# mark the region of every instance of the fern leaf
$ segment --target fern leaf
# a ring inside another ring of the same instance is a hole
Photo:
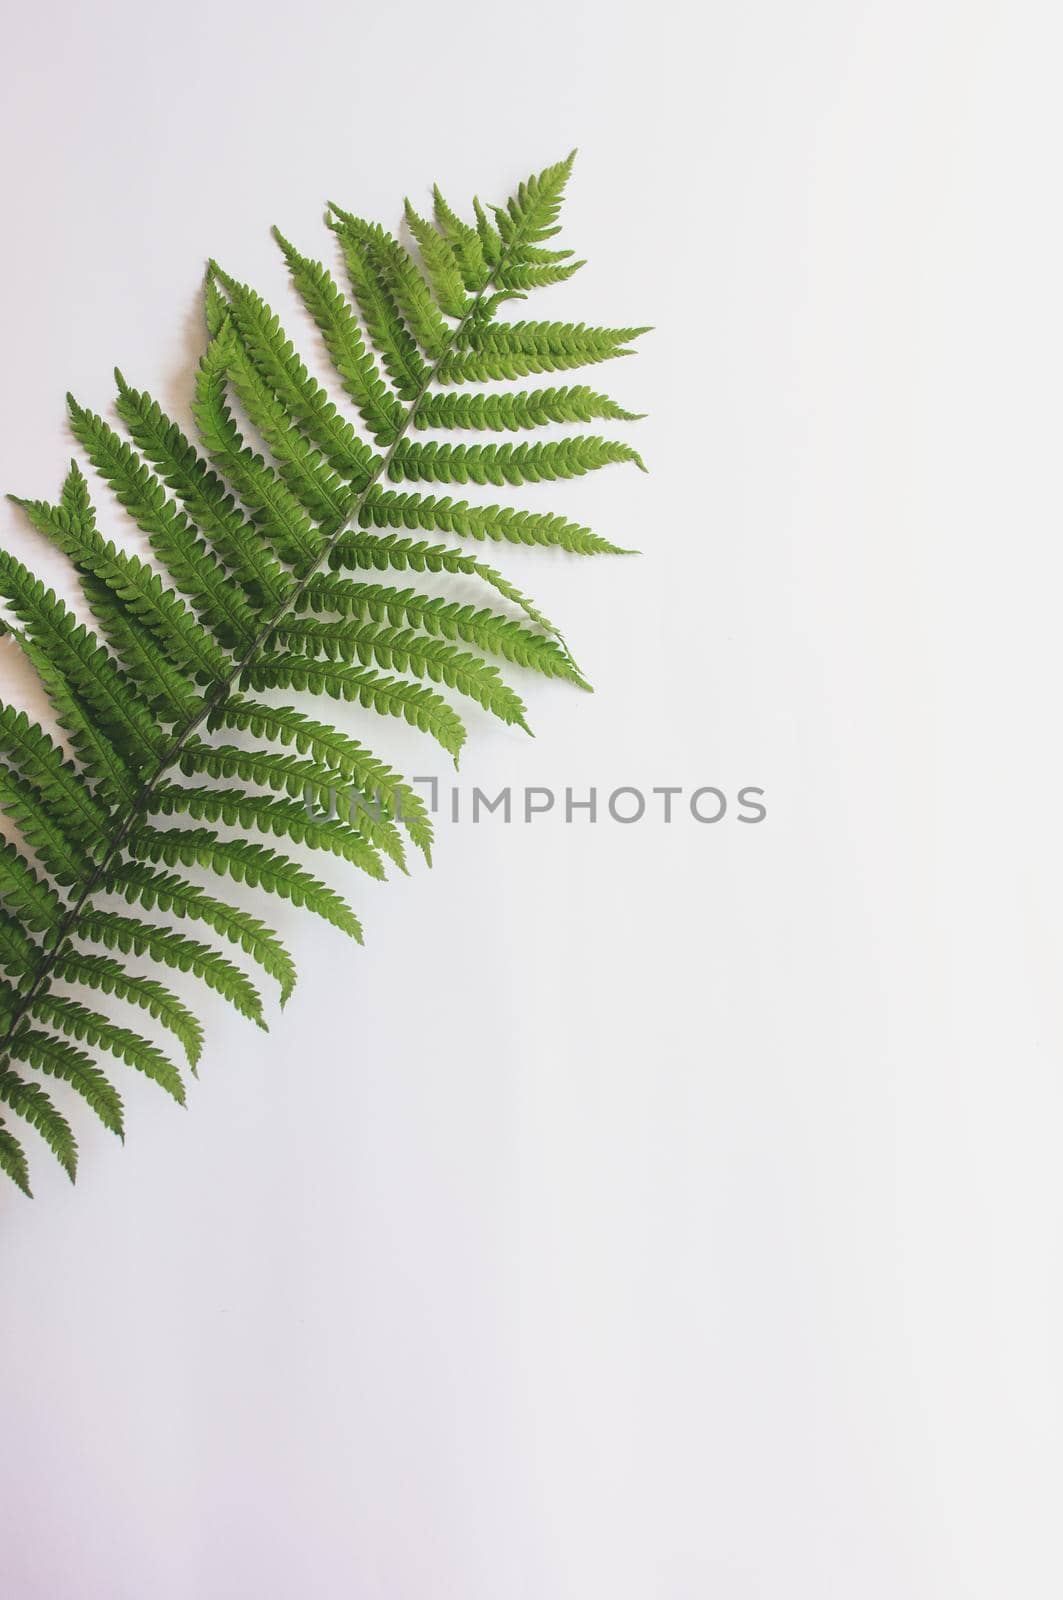
[[[185,1104],[185,1087],[177,1069],[164,1053],[149,1041],[131,1030],[113,1023],[106,1017],[92,1010],[73,999],[47,993],[36,996],[30,1010],[36,1018],[81,1042],[106,1050],[159,1084],[181,1104]]]
[[[208,725],[248,731],[258,737],[270,739],[309,755],[323,767],[352,782],[364,797],[378,797],[388,817],[401,816],[413,842],[430,858],[432,827],[422,801],[389,767],[357,741],[328,724],[321,723],[294,709],[264,706],[233,695],[212,713]],[[373,832],[369,837],[402,865],[401,852],[398,859]],[[267,775],[252,781],[264,781],[272,788],[280,787]],[[269,774],[269,755],[264,753],[262,773]],[[231,774],[247,780],[251,773],[236,770]],[[188,775],[197,770],[210,771],[209,767],[185,768]]]
[[[244,840],[225,840],[208,829],[160,830],[144,827],[133,832],[127,841],[127,849],[137,860],[189,866],[198,865],[251,887],[259,887],[318,915],[362,943],[361,924],[341,896],[282,853]]]
[[[72,1182],[76,1178],[77,1162],[77,1145],[70,1125],[46,1092],[38,1085],[27,1081],[10,1069],[0,1070],[0,1101],[34,1127],[49,1146]]]
[[[574,369],[633,354],[628,344],[648,328],[615,329],[588,327],[578,324],[524,322],[508,324],[490,324],[470,335],[470,348],[449,353],[440,363],[436,375],[441,384],[512,380],[532,375]]]
[[[204,702],[202,693],[159,647],[152,633],[105,583],[86,571],[81,571],[81,586],[94,618],[128,677],[138,685],[142,694],[158,717],[171,725],[182,724],[199,713]]]
[[[497,228],[507,250],[508,261],[519,264],[527,261],[527,249],[557,233],[556,225],[564,193],[576,155],[574,149],[567,157],[521,183],[505,207],[493,207]]]
[[[7,906],[20,914],[24,922],[29,928],[40,931],[50,930],[60,921],[64,908],[60,897],[50,885],[41,878],[13,843],[4,839],[0,844],[0,898]]]
[[[558,631],[519,590],[494,569],[462,551],[445,546],[388,535],[360,533],[342,536],[330,550],[330,565],[333,569],[462,573],[475,576],[516,605],[535,623],[558,636]]]
[[[465,288],[475,295],[486,288],[490,276],[481,241],[477,231],[461,220],[447,203],[437,184],[433,187],[434,213],[439,231],[451,246]]]
[[[138,903],[148,910],[157,908],[181,918],[188,917],[202,921],[250,955],[279,984],[282,1006],[290,996],[296,980],[294,965],[290,955],[274,931],[248,913],[210,896],[198,886],[172,873],[160,873],[134,860],[119,867],[107,880],[108,889],[121,895],[130,903]],[[219,986],[228,999],[234,997]]]
[[[17,1139],[0,1119],[0,1170],[4,1171],[27,1197],[32,1198],[32,1192],[29,1182],[28,1164],[23,1148]]]
[[[117,499],[149,539],[151,547],[179,590],[190,598],[205,625],[215,631],[226,648],[249,644],[256,631],[255,617],[244,596],[184,514],[170,499],[161,483],[125,441],[99,415],[78,406],[68,397],[73,431],[102,478],[110,485]],[[71,475],[81,477],[76,463],[72,464]],[[115,375],[121,389],[126,387],[120,373]]]
[[[401,527],[449,533],[476,540],[554,547],[579,555],[631,553],[558,515],[495,505],[478,506],[446,497],[425,496],[418,493],[375,490],[365,497],[360,513],[362,527]],[[345,551],[357,549],[358,534],[344,535],[330,553],[330,564],[341,565]]]
[[[63,887],[69,887],[88,879],[92,870],[92,861],[66,832],[41,792],[0,762],[0,806],[17,825],[22,835],[52,877]]]
[[[301,802],[245,793],[234,789],[203,789],[168,784],[157,787],[152,802],[153,810],[163,815],[187,815],[198,821],[219,822],[291,839],[312,849],[324,850],[345,859],[378,880],[385,877],[384,868],[379,855],[359,832],[342,822],[312,818]]]
[[[424,387],[429,372],[417,351],[416,345],[378,272],[375,260],[353,227],[355,220],[338,211],[330,221],[340,240],[352,289],[370,339],[383,361],[385,368],[401,399],[413,401]]]
[[[373,357],[366,347],[356,320],[334,280],[323,266],[300,255],[275,228],[274,235],[284,254],[296,289],[319,329],[344,388],[356,404],[368,429],[379,444],[393,443],[403,419],[402,410],[382,379]]]
[[[192,612],[174,591],[168,588],[151,565],[118,550],[113,543],[102,541],[94,547],[80,542],[66,550],[78,564],[86,568],[115,594],[146,627],[173,664],[194,674],[203,683],[224,681],[229,671],[229,658],[196,619]]]
[[[300,503],[262,458],[245,446],[225,398],[225,381],[233,351],[234,336],[227,324],[212,342],[200,364],[192,409],[206,452],[248,508],[257,527],[282,560],[301,571],[310,570],[322,554],[323,542]]]
[[[327,533],[345,521],[354,497],[350,483],[339,477],[324,458],[290,420],[287,412],[236,338],[225,340],[228,376],[247,416],[269,447],[280,477],[294,498]],[[360,469],[357,481],[359,488],[368,481],[368,473]]]
[[[0,551],[0,594],[6,598],[30,636],[98,714],[105,730],[136,768],[146,765],[164,748],[165,740],[150,712],[138,698],[129,680],[116,669],[100,642],[53,593],[8,552]]]
[[[194,1071],[203,1043],[197,1014],[160,982],[125,965],[129,956],[195,975],[263,1027],[262,998],[239,964],[169,925],[105,908],[104,896],[202,923],[265,969],[286,1001],[296,978],[291,956],[272,928],[173,869],[199,867],[309,908],[360,941],[362,928],[347,902],[293,858],[244,834],[269,835],[337,856],[381,879],[386,856],[404,868],[407,840],[429,855],[433,831],[425,804],[410,784],[349,735],[288,706],[263,706],[235,689],[289,689],[329,695],[429,732],[458,760],[466,731],[436,684],[459,691],[510,723],[526,727],[524,705],[493,662],[507,662],[587,687],[558,629],[502,574],[466,550],[431,542],[437,531],[464,539],[551,547],[585,555],[618,548],[560,516],[400,490],[390,482],[533,484],[640,458],[627,444],[590,437],[464,444],[450,436],[635,418],[612,399],[583,383],[507,392],[453,388],[581,367],[628,354],[641,329],[496,319],[503,304],[569,277],[583,264],[553,242],[572,157],[523,182],[506,206],[473,205],[472,227],[434,190],[434,223],[404,206],[414,254],[382,227],[329,207],[354,293],[351,304],[326,270],[277,235],[296,290],[321,332],[334,368],[374,442],[368,442],[295,350],[276,315],[255,290],[210,264],[203,298],[209,341],[196,378],[193,411],[202,453],[152,399],[116,376],[124,438],[98,413],[69,401],[75,437],[151,547],[147,560],[99,531],[84,473],[73,463],[57,503],[20,501],[33,525],[71,561],[98,633],[12,556],[0,551],[0,596],[12,621],[0,621],[33,666],[74,755],[24,714],[0,703],[0,802],[18,837],[0,842],[0,1008],[0,1104],[29,1118],[74,1176],[74,1136],[47,1094],[8,1062],[69,1082],[118,1134],[122,1101],[85,1048],[110,1051],[184,1099],[179,1070],[151,1040],[55,985],[95,991],[146,1011],[181,1043]],[[21,1144],[0,1120],[0,1167],[29,1192]],[[467,575],[493,591],[479,604],[448,597],[431,578]],[[223,729],[237,732],[249,749],[208,739]],[[396,573],[421,574],[422,587],[398,587]]]
[[[584,688],[588,686],[554,638],[547,637],[498,612],[453,602],[412,589],[397,590],[379,585],[362,584],[321,573],[312,579],[296,602],[298,610],[329,611],[348,617],[359,617],[398,628],[407,624],[451,640],[460,640],[549,677],[564,677]]]
[[[229,320],[229,307],[217,281],[214,265],[211,261],[207,267],[203,288],[205,323],[211,340],[215,340]]]
[[[630,446],[590,435],[536,444],[464,445],[401,442],[389,461],[388,474],[392,480],[492,483],[497,486],[516,485],[576,477],[610,464],[630,461],[645,470],[639,454]]]
[[[563,261],[572,257],[574,253],[571,249],[547,249],[536,246],[527,245],[521,249],[521,265],[551,264]]]
[[[53,975],[69,982],[97,989],[138,1006],[166,1027],[183,1046],[190,1065],[194,1071],[202,1052],[203,1032],[201,1023],[182,1001],[159,981],[129,972],[122,964],[109,957],[68,950],[57,958],[53,967]]]
[[[130,389],[116,373],[119,387],[118,411],[137,444],[181,502],[187,512],[247,592],[253,605],[274,609],[284,603],[291,581],[263,544],[253,524],[245,519],[224,483],[203,460],[188,439],[147,394]],[[213,364],[199,379],[200,402],[208,415],[221,419],[227,412],[224,396],[224,368]]]
[[[448,238],[419,215],[407,198],[405,205],[405,216],[412,235],[419,246],[422,260],[438,304],[447,315],[457,318],[462,318],[470,307],[460,262]]]
[[[324,389],[309,374],[281,326],[275,313],[249,286],[239,283],[212,264],[215,275],[226,291],[232,318],[246,353],[286,415],[293,419],[336,471],[355,482],[365,484],[375,465],[373,451],[360,439],[352,425],[342,417]]]
[[[597,419],[629,421],[639,420],[638,414],[627,411],[608,397],[582,385],[512,393],[444,393],[425,396],[419,404],[413,424],[419,428],[518,431],[553,423],[588,422]]]
[[[525,707],[518,695],[502,680],[497,668],[439,638],[426,637],[410,629],[357,621],[327,622],[305,617],[287,619],[275,630],[275,642],[293,652],[368,667],[376,665],[386,670],[405,672],[443,684],[470,697],[504,721],[527,728]]]
[[[65,731],[78,758],[101,798],[107,800],[119,799],[132,804],[138,792],[138,784],[128,765],[94,718],[78,698],[61,671],[52,662],[47,653],[23,635],[17,634],[18,642],[35,669],[50,700],[60,726]]]
[[[337,541],[337,567],[384,570],[390,567],[400,570],[461,572],[475,576],[521,610],[534,623],[560,640],[560,632],[523,593],[493,568],[473,557],[444,546],[431,546],[422,541],[414,541],[387,536],[361,534],[340,549]]]
[[[562,264],[551,265],[539,263],[516,264],[512,265],[503,264],[496,272],[495,281],[510,291],[526,291],[559,283],[571,277],[587,263],[583,259]]]
[[[67,1083],[83,1098],[107,1129],[124,1138],[122,1099],[102,1071],[88,1055],[60,1039],[40,1030],[23,1028],[4,1046],[10,1056],[42,1073]]]
[[[290,654],[263,657],[245,669],[242,678],[244,686],[256,690],[279,687],[296,689],[360,704],[379,713],[403,718],[411,725],[433,736],[457,761],[465,736],[464,726],[447,702],[431,690],[369,671],[327,662],[315,662]]]
[[[357,831],[366,843],[399,867],[400,872],[407,870],[407,855],[399,829],[387,812],[383,796],[360,789],[334,770],[301,755],[280,755],[272,750],[240,750],[229,744],[199,747],[189,768],[220,778],[240,778],[299,796],[308,816],[312,805],[323,819],[331,815],[348,824],[357,824]],[[426,838],[414,838],[428,851],[432,829],[428,829]]]
[[[356,787],[339,773],[311,759],[268,751],[249,751],[226,745],[216,747],[192,740],[181,758],[181,767],[186,776],[202,774],[217,778],[237,777],[302,799],[304,806],[315,805],[323,817],[333,813],[342,821],[356,824],[358,833],[373,847],[406,872],[405,850],[399,829],[387,814],[383,796]]]
[[[107,814],[76,767],[64,758],[62,751],[45,732],[24,713],[0,702],[0,753],[5,754],[38,790],[47,793],[50,809],[60,824],[83,844],[90,844],[103,836],[108,824]]]
[[[41,954],[40,946],[27,935],[16,918],[6,911],[0,910],[0,969],[19,976],[32,970]]]
[[[76,524],[67,519],[65,527],[60,521],[55,532],[56,541],[77,564],[105,583],[154,634],[174,663],[197,673],[206,681],[225,679],[229,666],[228,654],[218,646],[181,598],[164,584],[153,566],[121,551],[83,522]],[[67,396],[74,427],[80,438],[97,440],[90,430],[94,419]]]
[[[492,323],[477,330],[473,347],[481,352],[491,351],[515,355],[585,353],[592,361],[596,353],[600,359],[608,358],[609,353],[628,346],[635,339],[650,331],[647,325],[614,328],[552,321],[523,320],[515,323]]]
[[[200,700],[195,690],[159,651],[154,638],[124,598],[94,573],[86,561],[78,559],[79,547],[89,544],[98,551],[103,548],[90,506],[74,515],[41,502],[17,501],[36,528],[74,559],[84,593],[94,617],[113,648],[124,671],[144,689],[153,708],[164,713],[171,722],[193,712]],[[64,486],[64,499],[71,498],[71,488],[76,490],[81,476],[74,468]]]
[[[488,282],[502,259],[504,248],[501,233],[490,223],[485,210],[478,198],[474,197],[473,204],[477,233],[483,256],[491,271]]]
[[[0,1028],[11,1033],[18,1018],[20,1009],[20,998],[18,990],[5,980],[0,979]]]
[[[260,997],[255,987],[242,971],[218,951],[173,929],[114,912],[88,908],[83,910],[79,920],[78,935],[125,954],[141,955],[182,972],[190,973],[231,1003],[239,1012],[262,1028],[266,1027]],[[114,979],[114,993],[124,998],[134,998],[133,994],[124,992],[116,962],[105,972],[101,964],[106,958],[78,952],[77,959],[81,972],[78,980],[106,989],[106,979]],[[98,983],[88,975],[85,963],[91,963]],[[242,943],[243,931],[234,935],[236,943]],[[127,899],[137,899],[134,887]],[[286,974],[284,981],[290,985],[294,980]],[[276,964],[276,958],[270,955],[271,964]]]
[[[362,249],[378,282],[399,313],[398,324],[407,328],[431,362],[437,360],[447,348],[451,331],[440,314],[428,284],[408,251],[381,226],[352,217],[332,206],[340,222],[341,237]],[[424,368],[421,374],[421,388],[428,375]],[[415,373],[418,366],[410,366]]]

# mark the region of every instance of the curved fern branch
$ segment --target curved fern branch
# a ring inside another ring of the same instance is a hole
[[[535,443],[471,444],[409,439],[412,430],[522,432],[550,423],[634,420],[635,414],[583,385],[509,393],[445,394],[443,385],[588,365],[623,353],[641,330],[497,320],[504,302],[570,276],[582,264],[544,244],[554,233],[572,156],[521,185],[509,202],[464,224],[436,189],[433,224],[405,205],[416,256],[380,227],[332,205],[329,217],[348,273],[353,305],[328,271],[276,233],[293,282],[372,441],[366,441],[304,364],[275,314],[253,289],[211,262],[206,283],[207,341],[191,406],[204,455],[150,397],[116,374],[124,439],[102,416],[69,397],[72,431],[98,474],[150,543],[150,561],[100,534],[86,478],[74,462],[58,503],[18,500],[34,528],[71,561],[102,639],[13,556],[0,550],[0,595],[12,620],[0,623],[34,667],[73,755],[22,712],[0,705],[0,805],[18,832],[0,850],[0,1102],[41,1134],[72,1178],[78,1150],[63,1111],[13,1064],[66,1081],[114,1132],[123,1132],[121,1098],[83,1046],[110,1052],[183,1100],[182,1077],[160,1046],[54,987],[89,988],[142,1008],[180,1044],[194,1070],[203,1032],[191,1010],[163,984],[127,967],[134,955],[195,975],[262,1026],[262,1003],[250,979],[218,950],[164,923],[115,911],[98,901],[116,894],[145,911],[196,919],[259,963],[287,999],[296,971],[277,934],[250,913],[208,893],[174,868],[203,868],[301,904],[360,941],[361,921],[336,891],[274,847],[215,830],[251,830],[332,854],[373,877],[384,876],[384,856],[405,867],[401,830],[429,856],[432,827],[410,785],[348,734],[286,706],[252,702],[239,690],[306,689],[396,716],[433,735],[457,760],[466,729],[438,685],[467,695],[508,722],[526,726],[524,704],[486,655],[588,688],[558,632],[501,574],[460,550],[370,529],[424,529],[601,554],[618,548],[561,517],[383,489],[383,484],[442,482],[524,484],[642,459],[628,444],[584,435]],[[338,578],[341,569],[467,574],[498,596],[491,607],[459,603],[426,590]],[[28,1166],[20,1141],[0,1119],[0,1167],[28,1193]],[[252,750],[211,742],[225,728],[259,741]],[[299,796],[335,805],[334,816],[314,816]],[[232,395],[256,436],[244,439],[229,400]],[[174,780],[199,775],[213,781],[207,789]],[[255,790],[212,786],[236,777]],[[196,824],[160,829],[151,817]]]

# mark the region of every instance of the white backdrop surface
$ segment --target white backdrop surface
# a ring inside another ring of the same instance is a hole
[[[1018,0],[756,0],[750,4],[336,5],[58,5],[11,9],[6,30],[1,487],[52,497],[70,453],[61,397],[109,406],[112,366],[181,407],[199,347],[198,279],[208,254],[256,284],[314,346],[290,301],[268,224],[321,254],[326,197],[397,226],[402,194],[502,197],[518,179],[579,144],[565,233],[591,264],[530,314],[656,325],[637,359],[597,369],[589,381],[651,416],[633,431],[653,476],[618,467],[539,497],[644,555],[583,563],[505,547],[492,556],[564,624],[597,694],[528,683],[536,740],[473,716],[461,786],[765,788],[764,824],[665,822],[439,822],[436,866],[387,885],[352,885],[369,937],[363,952],[282,906],[303,981],[268,1037],[202,999],[209,1045],[185,1115],[127,1072],[127,1148],[78,1117],[83,1167],[74,1191],[34,1145],[37,1199],[0,1196],[0,1593],[13,1600],[819,1600],[1054,1600],[1061,1592],[1060,844],[1056,817],[1061,393],[1058,38],[1054,8]],[[366,737],[408,768],[451,778],[422,741],[360,718]],[[6,506],[3,540],[57,571]],[[9,648],[0,651],[6,694],[31,694]]]

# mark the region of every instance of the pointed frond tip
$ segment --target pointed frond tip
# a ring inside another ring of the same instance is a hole
[[[597,423],[623,434],[642,414],[584,380],[493,389],[531,375],[573,372],[630,355],[646,327],[505,317],[504,308],[572,278],[584,263],[558,234],[576,150],[520,182],[506,201],[453,204],[435,184],[425,202],[406,197],[388,227],[330,201],[326,215],[329,257],[272,229],[290,284],[283,307],[210,256],[203,274],[204,347],[196,369],[188,430],[116,366],[114,408],[66,397],[78,453],[53,499],[8,496],[70,578],[53,588],[11,552],[0,549],[0,629],[36,677],[44,709],[31,715],[0,700],[0,1170],[30,1195],[29,1145],[43,1141],[72,1180],[79,1154],[68,1098],[124,1138],[119,1073],[141,1072],[181,1105],[204,1051],[204,989],[265,1030],[266,1003],[247,971],[266,974],[282,1007],[297,981],[288,932],[297,912],[311,911],[360,944],[363,919],[334,883],[350,867],[364,891],[415,849],[431,862],[434,820],[418,785],[361,741],[374,716],[429,736],[458,763],[467,735],[464,706],[530,733],[525,684],[543,678],[590,690],[565,638],[529,595],[481,557],[485,543],[580,556],[630,553],[602,533],[510,492],[644,460],[629,441],[578,431]],[[420,489],[466,482],[499,489],[499,505]],[[306,713],[298,696],[328,696],[336,723]],[[304,311],[313,325],[309,351],[291,334]],[[262,894],[273,897],[271,924],[256,915]]]

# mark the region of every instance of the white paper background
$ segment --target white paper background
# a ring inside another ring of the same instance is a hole
[[[577,1600],[823,1600],[1047,1600],[1060,1590],[1060,854],[1057,820],[1061,232],[1057,15],[1049,5],[968,0],[714,4],[387,5],[211,5],[12,8],[6,28],[2,487],[54,496],[69,452],[62,393],[106,408],[113,364],[179,406],[199,349],[198,277],[208,253],[289,307],[269,224],[320,254],[327,196],[395,225],[402,193],[502,196],[519,177],[579,145],[566,234],[591,265],[531,313],[657,325],[638,359],[597,369],[588,380],[652,415],[637,431],[654,475],[619,468],[539,496],[645,555],[586,564],[505,548],[496,558],[568,627],[597,695],[528,683],[536,741],[474,715],[462,784],[764,786],[766,824],[440,825],[436,867],[383,887],[352,884],[370,936],[364,952],[281,906],[304,978],[268,1038],[207,997],[208,1051],[186,1115],[129,1073],[126,1151],[79,1114],[83,1170],[74,1193],[35,1144],[36,1202],[1,1196],[0,1590],[12,1600]],[[423,740],[360,719],[393,759],[444,774]],[[4,540],[48,560],[6,507]],[[30,692],[8,649],[0,657],[12,696]]]

